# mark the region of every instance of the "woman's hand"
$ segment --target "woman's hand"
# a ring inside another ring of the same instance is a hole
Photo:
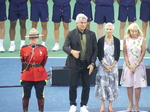
[[[110,67],[112,66],[104,65],[106,64],[103,65],[106,70],[106,71],[110,72],[112,68]]]
[[[135,65],[134,67],[133,65],[132,72],[136,72],[135,71],[138,67],[138,65]]]
[[[137,70],[138,65],[134,66],[132,66],[128,65],[128,68],[133,72],[135,72],[136,68]]]

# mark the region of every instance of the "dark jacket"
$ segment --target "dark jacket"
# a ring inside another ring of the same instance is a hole
[[[81,51],[82,48],[81,47],[80,39],[79,34],[79,32],[77,28],[69,32],[67,36],[64,44],[63,47],[64,53],[65,51],[68,55],[66,62],[66,66],[72,68],[76,68],[78,64],[80,61],[80,55],[78,59],[77,59],[71,54],[70,53],[72,49],[75,50]],[[86,56],[88,64],[91,64],[92,62],[95,63],[97,55],[97,42],[95,33],[89,30],[85,30],[86,38],[87,38],[86,43]]]
[[[104,42],[105,36],[101,37],[98,41],[98,58],[100,62],[104,56]],[[120,56],[120,43],[119,39],[113,36],[114,38],[114,57],[116,61],[118,61]]]

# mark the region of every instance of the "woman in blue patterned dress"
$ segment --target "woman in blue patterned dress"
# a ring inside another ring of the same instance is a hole
[[[105,108],[105,106],[104,101],[107,100],[109,101],[108,110],[110,112],[114,112],[112,106],[112,102],[118,98],[118,68],[117,63],[119,59],[120,55],[120,43],[119,39],[112,35],[112,34],[114,30],[114,25],[111,23],[107,23],[105,26],[106,35],[102,37],[98,40],[98,56],[99,62],[98,71],[96,75],[95,95],[95,97],[101,101],[101,105],[100,112],[104,112]]]

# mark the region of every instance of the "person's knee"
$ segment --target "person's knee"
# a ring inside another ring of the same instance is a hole
[[[42,22],[42,29],[48,30],[47,29],[47,22]]]
[[[36,94],[36,98],[39,99],[43,99],[44,97],[44,95],[42,94]]]
[[[54,23],[54,30],[59,30],[60,24],[61,23]]]
[[[25,21],[21,20],[23,21],[20,21],[20,26],[21,28],[25,28]]]
[[[63,26],[65,30],[68,30],[69,28],[69,23],[64,23]]]
[[[103,28],[103,24],[98,24],[98,29],[102,29]]]
[[[0,29],[4,29],[4,22],[0,22]]]
[[[21,98],[29,99],[30,98],[30,94],[26,94]]]
[[[36,22],[32,21],[32,28],[37,28],[37,26],[38,22]]]
[[[10,27],[11,29],[15,29],[16,25],[16,21],[11,21],[10,23]]]
[[[120,29],[124,29],[126,24],[125,22],[121,22],[120,25]]]
[[[70,88],[68,89],[72,90],[76,90],[78,86],[78,84],[70,84]]]

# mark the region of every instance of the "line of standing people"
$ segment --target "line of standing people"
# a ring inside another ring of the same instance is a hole
[[[120,42],[118,38],[113,35],[114,27],[112,23],[108,22],[105,26],[105,30],[106,34],[97,40],[94,32],[86,29],[88,22],[88,17],[81,13],[76,16],[76,28],[69,32],[65,40],[63,47],[64,52],[68,54],[66,61],[66,66],[69,67],[69,77],[70,81],[69,86],[69,92],[70,108],[69,112],[76,112],[76,108],[77,104],[76,100],[77,96],[77,89],[79,84],[79,80],[81,79],[82,85],[82,89],[80,107],[81,105],[80,112],[89,112],[87,108],[88,98],[89,100],[91,74],[96,66],[96,60],[98,56],[99,64],[97,70],[95,86],[95,97],[101,101],[101,105],[100,112],[105,112],[105,101],[109,100],[108,109],[109,112],[114,112],[113,105],[112,107],[113,101],[117,100],[118,96],[119,96],[118,91],[118,67],[117,63],[119,59],[120,55]],[[127,87],[128,98],[129,100],[129,105],[126,111],[131,111],[133,108],[135,111],[139,111],[139,104],[141,89],[141,87],[147,87],[147,82],[145,66],[143,62],[143,58],[145,54],[146,50],[146,44],[145,39],[142,32],[139,27],[137,23],[131,23],[127,29],[125,38],[123,44],[124,64],[120,83],[123,87]],[[35,87],[39,110],[40,112],[44,112],[44,95],[43,93],[45,84],[46,84],[47,75],[46,71],[44,67],[46,63],[47,59],[47,55],[48,53],[46,47],[42,45],[37,44],[39,39],[40,34],[36,29],[32,28],[29,33],[29,36],[30,44],[22,47],[20,51],[21,60],[22,64],[26,67],[22,70],[21,79],[21,84],[23,88],[23,95],[22,99],[23,107],[23,111],[27,112],[28,110],[29,99],[31,95],[31,91],[32,87]],[[134,104],[133,97],[133,88],[135,88],[135,102]],[[27,66],[23,63],[27,61]],[[148,49],[149,52],[149,46]]]
[[[105,101],[107,100],[109,101],[108,108],[108,112],[114,112],[112,105],[114,101],[118,99],[118,67],[117,63],[119,59],[120,55],[120,42],[118,38],[113,35],[114,27],[113,23],[108,22],[105,26],[105,30],[106,34],[98,39],[98,43],[96,42],[96,38],[94,33],[85,28],[88,23],[88,17],[81,13],[77,15],[76,22],[76,28],[68,33],[64,44],[63,49],[68,55],[66,62],[66,66],[69,67],[70,84],[69,91],[70,108],[69,112],[76,112],[76,108],[77,102],[76,103],[77,93],[77,89],[79,82],[80,78],[82,83],[82,88],[80,108],[80,112],[89,112],[87,109],[88,98],[89,98],[91,74],[95,67],[96,56],[98,57],[99,63],[97,70],[95,86],[95,97],[101,101],[101,105],[100,112],[105,112]],[[127,92],[129,101],[129,105],[127,111],[135,110],[133,111],[139,111],[139,104],[141,89],[141,87],[147,87],[147,80],[145,66],[143,60],[146,50],[146,42],[142,32],[139,27],[137,23],[133,23],[128,26],[123,44],[124,63],[120,83],[122,87],[127,87]],[[135,102],[134,104],[133,97],[133,88],[135,88]]]
[[[73,17],[72,18],[75,19],[77,14],[81,13],[85,14],[88,18],[87,30],[88,29],[90,29],[90,23],[93,19],[92,15],[92,8],[91,1],[95,2],[95,7],[94,22],[97,23],[97,32],[98,38],[102,37],[103,33],[103,24],[108,22],[115,23],[114,14],[114,7],[113,5],[115,1],[117,1],[119,5],[118,19],[120,22],[120,28],[119,35],[121,48],[120,46],[121,51],[123,48],[124,31],[126,22],[128,18],[129,24],[130,24],[136,21],[136,6],[137,0],[104,0],[106,1],[98,0],[76,0],[74,7],[73,13]],[[15,37],[16,31],[15,29],[17,21],[19,18],[20,30],[20,35],[21,39],[20,46],[21,47],[25,44],[25,40],[24,36],[26,35],[26,21],[28,18],[28,12],[27,1],[29,0],[7,0],[10,2],[9,7],[8,19],[10,20],[10,27],[9,31],[10,37],[10,46],[8,51],[13,52],[14,52],[16,48],[15,43]],[[60,30],[60,25],[61,21],[63,22],[64,34],[64,41],[69,31],[69,23],[71,22],[71,12],[70,1],[72,0],[52,0],[53,2],[53,7],[52,20],[54,23],[54,32],[55,44],[52,50],[57,52],[60,48],[59,42]],[[30,12],[31,12],[30,19],[32,22],[32,28],[36,28],[40,18],[41,24],[43,37],[42,38],[42,42],[41,44],[45,46],[46,39],[48,34],[48,31],[47,24],[49,20],[49,13],[48,0],[30,0],[31,5]],[[149,21],[150,12],[149,14],[150,5],[150,1],[148,0],[141,0],[140,14],[140,18],[142,21],[142,30],[144,34],[145,39],[146,37],[146,32],[148,24],[150,20]],[[0,19],[0,26],[1,30],[0,31],[0,52],[4,52],[5,50],[3,44],[5,32],[5,28],[4,21],[7,20],[6,11],[6,6],[5,4],[6,0],[1,0],[0,3],[1,8]]]

